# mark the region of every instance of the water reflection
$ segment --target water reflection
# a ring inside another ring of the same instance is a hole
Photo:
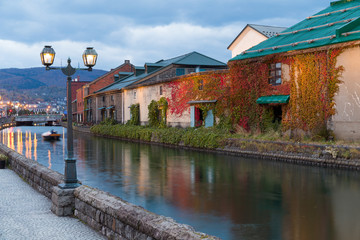
[[[60,166],[62,165],[61,160],[65,158],[65,139],[64,141],[65,132],[62,127],[13,127],[2,130],[1,139],[1,143],[5,144],[5,145],[32,160],[37,161],[39,155],[42,159],[39,162],[50,169],[52,168],[52,154],[55,154],[58,162],[56,163]],[[54,142],[44,141],[40,135],[44,132],[52,129],[63,132],[63,138],[59,141]],[[56,171],[62,172],[62,168],[57,168]],[[58,152],[63,149],[62,153]],[[60,146],[64,146],[63,148],[58,147]]]
[[[76,154],[79,179],[85,184],[102,189],[156,213],[174,218],[179,222],[191,225],[197,230],[226,239],[342,239],[360,239],[360,209],[356,206],[360,199],[359,175],[354,172],[300,166],[213,154],[195,152],[93,137],[88,135],[74,133],[74,149]],[[56,129],[64,133],[61,141],[52,143],[41,141],[40,134],[48,130],[43,128],[16,128],[3,131],[1,142],[21,152],[21,142],[25,147],[25,153],[38,162],[59,172],[63,173],[63,159],[65,155],[65,147],[66,129]]]

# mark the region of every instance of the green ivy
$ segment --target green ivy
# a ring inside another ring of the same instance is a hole
[[[140,125],[140,105],[138,104],[134,104],[130,106],[131,117],[130,122],[129,120],[130,125]]]
[[[261,131],[264,132],[268,131],[272,129],[276,130],[276,123],[273,122],[274,116],[274,112],[273,108],[269,107],[267,107],[264,111],[262,116],[261,127]]]
[[[148,106],[148,114],[149,126],[152,127],[158,127],[160,125],[159,116],[159,109],[158,102],[154,100],[152,100],[150,104]]]
[[[166,127],[166,124],[167,120],[166,115],[168,107],[168,103],[165,97],[162,97],[158,102],[158,106],[160,110],[161,116],[160,123],[160,127]]]
[[[166,116],[168,105],[167,101],[165,97],[163,97],[157,102],[154,100],[152,100],[150,104],[148,106],[148,114],[149,126],[152,127],[162,127],[162,128],[166,127],[166,120],[167,122]]]

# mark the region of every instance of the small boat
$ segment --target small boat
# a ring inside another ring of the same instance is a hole
[[[45,132],[42,134],[42,138],[45,140],[59,140],[61,135],[55,131],[54,130],[50,130],[52,131]]]

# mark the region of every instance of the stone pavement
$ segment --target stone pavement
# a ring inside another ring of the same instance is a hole
[[[26,239],[47,240],[59,239],[64,240],[82,239],[86,240],[95,239],[107,239],[103,236],[92,229],[75,218],[67,217],[58,217],[50,211],[51,205],[51,200],[39,193],[24,181],[15,173],[8,169],[0,169],[0,240]]]

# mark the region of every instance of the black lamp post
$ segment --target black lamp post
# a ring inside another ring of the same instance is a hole
[[[72,108],[71,104],[72,100],[71,95],[71,76],[78,70],[83,70],[92,71],[92,67],[96,64],[97,56],[98,56],[96,52],[93,48],[88,47],[84,52],[82,56],[84,64],[87,68],[82,68],[76,69],[71,66],[71,60],[69,57],[67,67],[59,68],[49,67],[53,64],[55,56],[55,50],[50,46],[45,46],[40,55],[42,63],[46,68],[46,70],[51,70],[55,69],[62,70],[63,74],[67,76],[67,136],[67,147],[68,151],[67,154],[67,158],[64,159],[65,163],[65,167],[64,174],[65,175],[64,184],[58,185],[62,188],[77,188],[80,184],[78,183],[76,167],[76,159],[74,158],[73,145],[72,117]]]

